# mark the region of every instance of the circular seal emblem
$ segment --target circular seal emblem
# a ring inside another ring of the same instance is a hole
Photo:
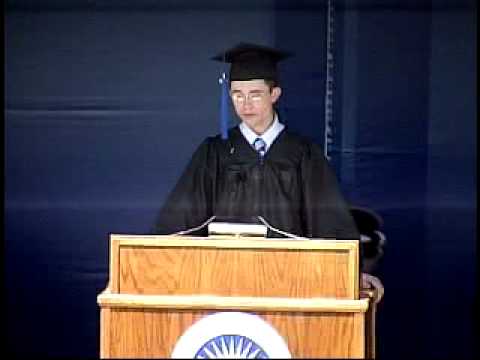
[[[171,355],[172,358],[193,358],[197,359],[222,358],[252,359],[257,358],[292,358],[284,340],[275,329],[260,317],[252,314],[237,312],[220,312],[202,318],[186,330],[178,340]]]

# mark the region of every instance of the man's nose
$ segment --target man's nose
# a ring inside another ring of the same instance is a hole
[[[251,99],[247,97],[243,103],[242,105],[245,109],[245,107],[247,108],[251,108],[253,105],[253,103]]]

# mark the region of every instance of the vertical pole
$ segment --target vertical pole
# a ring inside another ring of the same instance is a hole
[[[334,76],[333,72],[334,64],[334,56],[333,52],[334,40],[334,17],[335,15],[332,0],[328,0],[327,11],[327,37],[326,41],[327,47],[326,52],[327,56],[326,67],[325,100],[325,109],[324,152],[325,157],[329,162],[331,159],[330,152],[330,148],[333,142],[333,131],[334,127],[333,120],[333,94]]]

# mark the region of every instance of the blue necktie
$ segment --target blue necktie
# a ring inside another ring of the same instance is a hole
[[[259,154],[261,160],[262,158],[262,161],[266,151],[266,145],[265,141],[262,138],[258,137],[260,138],[256,138],[253,144],[255,149]]]

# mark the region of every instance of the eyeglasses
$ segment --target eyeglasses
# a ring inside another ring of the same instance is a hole
[[[256,92],[250,93],[246,96],[243,94],[239,92],[233,92],[231,95],[233,101],[237,104],[242,104],[246,103],[247,99],[253,103],[257,103],[261,101],[265,98],[266,94],[265,92]]]

